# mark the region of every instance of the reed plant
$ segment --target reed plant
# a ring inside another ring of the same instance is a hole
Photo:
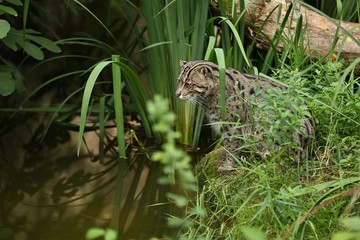
[[[139,116],[146,136],[154,136],[157,142],[170,141],[172,146],[155,155],[158,161],[169,160],[166,155],[176,151],[175,140],[195,148],[200,138],[204,112],[176,99],[175,92],[179,70],[179,60],[194,60],[205,59],[218,62],[223,72],[227,66],[277,80],[293,87],[291,93],[307,101],[316,122],[316,140],[312,146],[313,155],[302,165],[293,164],[283,156],[277,155],[264,160],[253,154],[249,158],[237,157],[240,174],[228,177],[203,174],[205,181],[202,190],[197,192],[196,200],[189,202],[187,215],[174,222],[181,223],[178,234],[182,239],[211,239],[218,238],[237,239],[241,236],[248,239],[276,238],[291,239],[328,239],[341,229],[340,222],[348,218],[353,219],[360,214],[359,199],[360,137],[359,79],[355,74],[355,67],[360,62],[358,58],[346,69],[338,62],[314,61],[304,54],[302,30],[305,24],[300,17],[296,25],[296,35],[293,40],[282,37],[282,27],[271,41],[269,50],[261,51],[255,48],[255,39],[249,42],[245,35],[246,24],[243,20],[246,10],[244,1],[240,0],[242,9],[238,13],[236,1],[219,1],[221,16],[212,16],[209,10],[209,0],[199,1],[188,0],[178,1],[149,0],[135,1],[106,1],[109,5],[123,13],[132,30],[124,47],[111,27],[114,23],[99,18],[80,1],[71,1],[91,16],[102,29],[103,39],[90,38],[87,33],[80,37],[58,40],[55,45],[43,42],[42,46],[52,47],[52,52],[59,52],[58,46],[64,48],[69,45],[84,47],[86,54],[66,54],[47,59],[34,67],[30,73],[43,65],[58,61],[76,63],[80,59],[85,62],[79,69],[71,70],[48,79],[21,101],[20,107],[1,109],[9,112],[45,112],[52,113],[48,126],[52,123],[66,123],[71,116],[81,113],[79,147],[86,127],[86,118],[90,115],[98,116],[101,143],[105,142],[105,121],[110,118],[116,118],[117,132],[119,173],[111,227],[121,236],[128,214],[127,207],[131,207],[136,196],[135,189],[140,179],[140,170],[134,178],[134,186],[127,199],[122,194],[126,147],[125,143],[124,114],[135,114]],[[86,82],[54,107],[22,108],[30,98],[41,91],[69,78],[80,77]],[[160,133],[155,128],[157,120],[149,117],[147,102],[157,94],[169,101],[169,110],[177,114],[174,126],[175,130],[182,133],[180,140],[176,137],[169,139],[165,132]],[[359,1],[347,0],[339,1],[318,0],[304,2],[313,9],[319,8],[323,15],[344,20],[359,21]],[[151,186],[143,191],[140,205],[146,205],[148,199],[156,200],[158,196],[151,193]],[[184,153],[183,164],[186,178],[193,184],[193,180],[188,171],[188,159]],[[97,97],[92,90],[97,86],[112,86]],[[68,102],[83,92],[82,104],[74,106]],[[173,184],[176,162],[170,162],[172,166],[166,169]],[[99,230],[94,237],[108,235],[114,239],[114,232]],[[281,40],[286,47],[280,55],[275,49]],[[144,213],[136,212],[134,219],[141,222],[144,218]],[[149,174],[149,184],[157,181],[157,176]],[[224,83],[222,79],[220,95],[224,102]],[[121,100],[126,92],[130,98],[130,103]],[[119,208],[121,200],[125,199],[124,210]],[[170,195],[175,202],[184,198]],[[101,146],[100,156],[104,155],[104,146]],[[28,11],[29,1],[25,1],[27,7],[24,12]],[[139,61],[131,60],[135,54]],[[141,225],[135,228],[140,232]],[[20,1],[5,1],[16,3]]]
[[[314,1],[304,0],[304,2],[309,4],[313,6],[317,9],[326,14],[330,17],[337,19],[341,19],[345,21],[349,21],[356,22],[359,18],[359,14],[357,10],[360,6],[360,2],[357,0],[354,1],[350,0],[336,0],[330,2],[325,0],[316,0]]]
[[[194,224],[191,228],[183,229],[182,236],[193,236],[187,239],[195,239],[193,232],[205,239],[221,238],[230,239],[330,239],[350,239],[359,237],[359,229],[350,227],[349,223],[358,224],[360,211],[359,200],[360,179],[359,174],[360,165],[359,150],[359,109],[354,104],[359,102],[359,77],[354,73],[360,59],[355,59],[351,65],[344,68],[340,62],[332,62],[314,61],[304,54],[302,40],[302,22],[298,22],[294,40],[278,36],[273,39],[274,47],[281,40],[285,47],[281,55],[270,48],[265,54],[265,65],[260,65],[261,71],[260,76],[281,82],[289,87],[289,96],[280,96],[275,107],[271,106],[272,101],[264,103],[263,108],[278,111],[299,100],[306,100],[314,118],[316,127],[315,140],[311,147],[311,154],[303,164],[294,164],[283,154],[275,154],[269,158],[260,158],[254,154],[246,157],[236,157],[239,174],[215,177],[207,171],[201,170],[201,175],[206,179],[204,189],[194,204],[205,209],[206,217],[194,217]],[[297,124],[284,116],[281,128],[291,128]],[[352,9],[351,16],[359,15],[359,9]],[[343,7],[352,2],[342,1]],[[279,135],[275,131],[266,134]],[[200,165],[200,170],[207,165]],[[346,229],[350,230],[347,236]],[[207,237],[210,232],[212,237]]]
[[[202,113],[198,111],[191,105],[182,103],[176,99],[175,94],[180,65],[179,64],[180,60],[203,59],[204,55],[206,35],[206,25],[209,1],[204,1],[141,1],[144,18],[147,28],[147,32],[146,47],[142,49],[142,58],[146,65],[146,70],[148,83],[151,95],[159,94],[171,101],[171,109],[175,111],[178,116],[176,126],[182,133],[181,142],[188,145],[196,146],[200,134],[202,118]]]

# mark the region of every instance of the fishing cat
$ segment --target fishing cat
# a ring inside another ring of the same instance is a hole
[[[268,99],[274,99],[274,95],[279,95],[287,91],[287,87],[279,83],[259,77],[243,73],[231,68],[225,69],[225,109],[222,117],[220,91],[219,66],[211,62],[205,61],[180,61],[181,70],[178,80],[178,86],[176,91],[176,95],[179,99],[189,101],[204,108],[209,121],[213,128],[223,139],[223,144],[227,152],[225,158],[221,159],[220,163],[217,167],[219,172],[232,170],[234,162],[234,156],[245,151],[243,146],[248,139],[252,139],[255,147],[258,151],[264,155],[270,154],[271,151],[276,152],[284,148],[284,143],[273,135],[269,134],[270,130],[274,130],[275,123],[279,126],[279,119],[275,116],[274,111],[263,112],[258,106],[267,106],[263,103]],[[306,158],[306,154],[307,148],[310,144],[313,137],[314,130],[312,117],[307,110],[296,116],[295,108],[289,106],[284,115],[290,117],[294,116],[297,123],[297,128],[290,130],[285,126],[278,127],[279,136],[288,136],[288,142],[292,142],[290,149],[291,154],[296,160],[300,161]],[[305,102],[301,104],[307,109]]]

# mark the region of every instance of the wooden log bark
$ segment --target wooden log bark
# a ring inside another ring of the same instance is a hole
[[[297,1],[273,0],[246,0],[246,9],[245,20],[248,24],[250,29],[248,36],[253,39],[256,35],[257,47],[269,48],[269,39],[273,39],[276,32],[280,27],[290,7],[290,14],[282,33],[287,39],[294,39],[296,29],[296,25],[301,15],[303,23],[302,26],[303,42],[306,53],[312,57],[318,59],[325,58],[325,60],[333,60],[339,58],[345,66],[349,65],[352,61],[360,56],[360,24],[330,19],[320,14],[301,4]],[[284,42],[279,42],[277,50],[281,52],[284,47]],[[238,12],[240,15],[240,1],[238,1]],[[262,34],[255,33],[261,29]],[[337,37],[337,42],[333,42]],[[360,66],[356,69],[360,71]]]

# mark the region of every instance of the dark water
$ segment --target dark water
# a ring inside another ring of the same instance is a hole
[[[160,237],[173,234],[174,230],[166,226],[168,214],[174,214],[176,210],[168,201],[165,195],[169,188],[158,184],[157,180],[161,173],[160,166],[150,162],[146,153],[135,146],[128,150],[130,158],[126,160],[124,174],[120,181],[117,177],[119,169],[116,147],[111,140],[116,136],[115,130],[110,128],[107,133],[108,139],[105,149],[104,158],[100,159],[98,135],[95,131],[86,133],[80,156],[76,157],[76,143],[77,133],[66,128],[55,126],[50,128],[47,134],[43,139],[44,125],[40,124],[38,119],[34,119],[3,133],[0,139],[1,148],[0,153],[0,196],[0,239],[17,239],[21,240],[44,239],[85,239],[86,230],[93,227],[111,227],[111,220],[114,216],[114,209],[119,207],[120,211],[118,219],[119,239],[147,239],[151,237]],[[115,196],[120,196],[120,204],[114,205]]]

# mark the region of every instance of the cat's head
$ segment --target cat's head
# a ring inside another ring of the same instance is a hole
[[[215,79],[214,70],[216,66],[215,64],[205,61],[190,61],[188,62],[184,61],[180,61],[181,70],[178,79],[178,87],[177,85],[176,95],[179,99],[193,101],[200,101],[205,99],[211,92],[215,84]]]

